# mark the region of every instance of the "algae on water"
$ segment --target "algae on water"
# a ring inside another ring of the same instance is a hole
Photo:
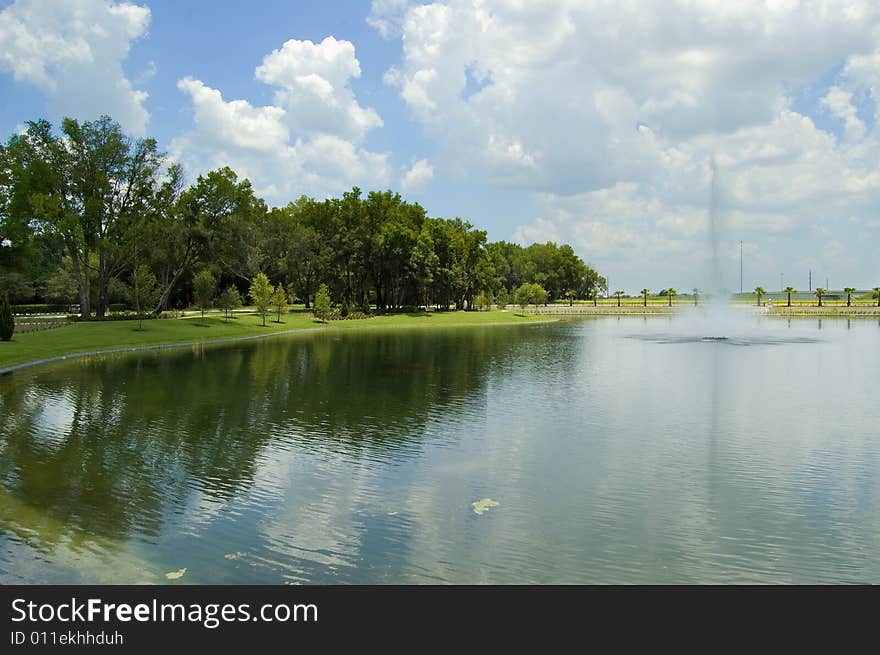
[[[500,505],[500,503],[490,498],[485,498],[471,503],[475,514],[481,515],[489,509]]]

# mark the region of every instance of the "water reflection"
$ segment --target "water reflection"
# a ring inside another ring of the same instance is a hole
[[[751,326],[746,349],[724,341],[696,339],[673,318],[597,318],[543,327],[325,335],[205,349],[201,352],[145,353],[42,368],[0,379],[0,579],[4,582],[165,582],[164,573],[188,567],[182,582],[244,583],[321,582],[880,582],[880,491],[875,480],[880,458],[875,428],[880,414],[872,396],[880,368],[874,323],[826,320],[821,337],[814,321],[762,321]],[[487,497],[501,503],[481,516],[472,512],[472,503]]]

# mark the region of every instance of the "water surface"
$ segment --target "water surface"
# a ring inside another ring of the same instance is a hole
[[[611,317],[546,325],[302,335],[190,351],[152,352],[56,363],[0,378],[0,583],[165,583],[165,574],[187,567],[179,583],[497,583],[880,582],[880,408],[875,395],[880,375],[880,326],[876,321],[751,319],[749,331],[725,340],[690,330],[687,317]]]

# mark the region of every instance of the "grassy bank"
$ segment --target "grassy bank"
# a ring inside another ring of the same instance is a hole
[[[271,315],[264,328],[259,316],[252,314],[238,314],[227,323],[219,314],[208,315],[204,320],[197,316],[175,319],[143,321],[143,330],[138,330],[138,321],[102,321],[76,323],[56,329],[14,335],[12,342],[0,342],[0,369],[29,362],[76,353],[82,353],[165,344],[181,344],[240,338],[250,338],[313,328],[331,330],[354,330],[380,327],[399,328],[434,328],[473,325],[534,323],[553,320],[547,317],[529,315],[523,316],[511,311],[421,313],[385,315],[367,319],[334,321],[327,324],[316,322],[309,312],[295,310],[282,316],[282,323],[277,323]]]

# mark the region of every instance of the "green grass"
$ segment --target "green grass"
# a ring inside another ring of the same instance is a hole
[[[450,327],[473,325],[530,323],[555,320],[551,317],[529,315],[523,316],[511,311],[471,312],[448,312],[384,315],[367,319],[334,321],[324,324],[315,321],[309,312],[295,310],[282,316],[283,323],[275,323],[275,315],[270,315],[264,328],[259,316],[252,314],[239,314],[227,323],[216,313],[209,315],[203,320],[198,316],[175,319],[143,321],[143,330],[139,332],[137,321],[101,321],[75,323],[61,328],[30,333],[15,334],[11,342],[0,342],[0,368],[67,354],[161,344],[205,342],[221,339],[258,336],[314,328],[325,330],[354,330],[374,328],[419,328]]]

